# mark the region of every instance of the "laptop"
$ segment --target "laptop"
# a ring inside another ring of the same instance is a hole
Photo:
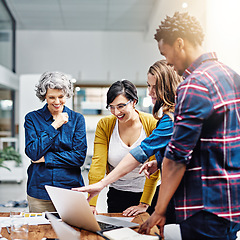
[[[62,188],[45,185],[45,187],[56,209],[63,221],[73,226],[97,233],[101,233],[101,232],[118,228],[125,227],[133,228],[139,226],[139,224],[107,216],[99,215],[94,216],[87,200],[83,193]]]
[[[59,240],[80,240],[80,232],[77,231],[71,227],[67,224],[61,221],[52,214],[48,212],[46,212],[46,215],[48,219],[49,219],[54,230],[57,235]]]

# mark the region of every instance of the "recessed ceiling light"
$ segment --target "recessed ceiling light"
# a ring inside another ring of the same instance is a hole
[[[184,9],[188,7],[188,5],[185,1],[183,4],[182,2],[182,8],[184,8]]]

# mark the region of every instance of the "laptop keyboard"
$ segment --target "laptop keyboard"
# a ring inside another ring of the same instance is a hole
[[[102,230],[106,230],[110,229],[108,230],[118,228],[120,227],[113,225],[107,223],[99,222],[98,223],[99,225]]]

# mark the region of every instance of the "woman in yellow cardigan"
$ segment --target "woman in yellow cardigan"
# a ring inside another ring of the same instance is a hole
[[[98,122],[95,134],[94,147],[94,153],[92,158],[92,162],[88,176],[90,185],[97,182],[104,178],[106,172],[112,171],[129,151],[139,145],[141,141],[150,135],[156,126],[156,121],[151,114],[144,113],[136,110],[135,107],[138,101],[136,86],[127,80],[119,81],[112,84],[107,93],[107,107],[113,115],[104,117]],[[139,169],[137,168],[117,181],[110,185],[107,196],[108,212],[122,212],[126,209],[132,206],[135,210],[135,212],[140,213],[146,211],[151,202],[156,189],[157,183],[159,179],[159,172],[157,172],[149,179],[138,173]],[[94,213],[97,213],[96,208],[97,196],[92,198],[89,203]]]

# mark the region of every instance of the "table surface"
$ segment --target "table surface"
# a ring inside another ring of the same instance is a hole
[[[57,238],[56,234],[52,228],[51,224],[46,224],[48,225],[42,225],[32,226],[34,225],[29,226],[29,234],[28,239],[31,240],[40,240],[43,238]],[[80,230],[76,228],[73,228],[79,231],[81,231],[81,239],[86,240],[100,240],[105,239],[100,236],[92,232],[84,230]],[[148,219],[149,215],[148,213],[144,213],[137,215],[133,220],[133,222],[141,224]],[[2,228],[1,232],[2,236],[8,239],[11,239],[9,234],[8,233],[6,228]],[[120,213],[108,213],[103,215],[114,217],[125,217]],[[4,212],[0,212],[0,217],[9,217],[9,213]],[[156,226],[152,228],[151,233],[153,236],[155,232],[159,233],[158,229]],[[134,228],[134,230],[138,231],[138,228]]]

